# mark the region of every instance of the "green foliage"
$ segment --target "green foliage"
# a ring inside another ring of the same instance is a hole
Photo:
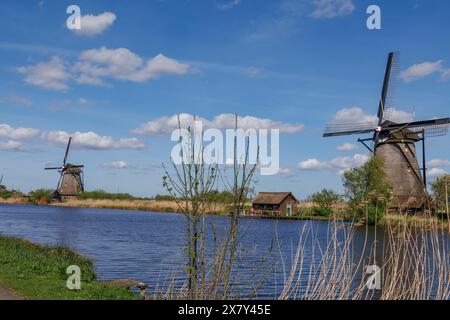
[[[39,189],[32,191],[28,194],[30,198],[30,201],[37,204],[38,203],[39,203],[41,198],[45,199],[46,204],[47,203],[50,203],[53,197],[53,190],[45,189]]]
[[[438,212],[445,212],[446,210],[446,203],[445,196],[446,198],[445,188],[446,182],[447,184],[447,191],[450,195],[450,175],[446,175],[436,178],[431,184],[431,186],[436,203],[436,207]]]
[[[96,282],[96,276],[93,264],[90,259],[80,256],[70,249],[62,247],[50,247],[33,244],[31,242],[15,238],[0,236],[0,281],[26,297],[33,299],[131,299],[134,297],[132,293],[125,289],[109,287]],[[81,289],[73,291],[66,288],[66,281],[68,277],[66,273],[67,267],[75,264],[81,268]]]
[[[131,195],[127,193],[109,193],[103,190],[93,190],[95,191],[82,192],[77,195],[77,199],[82,200],[90,199],[101,200],[135,200],[136,198]]]
[[[315,207],[315,213],[321,216],[330,216],[333,212],[333,207],[340,199],[341,201],[341,196],[337,193],[332,190],[324,189],[319,192],[317,192],[308,197],[308,200],[313,202]]]
[[[5,199],[16,197],[20,197],[24,195],[20,192],[15,190],[11,190],[3,189],[5,190],[0,190],[0,198]]]
[[[365,218],[367,223],[373,224],[381,220],[387,209],[391,196],[391,189],[384,170],[384,160],[376,156],[367,161],[361,168],[353,169],[344,173],[343,180],[345,191],[345,197],[348,199],[350,208],[356,213],[359,218]]]
[[[174,196],[170,195],[159,195],[159,194],[154,197],[154,200],[161,201],[174,201],[176,198]]]
[[[229,204],[233,202],[233,193],[230,191],[224,191],[212,190],[214,191],[210,191],[207,196],[208,201],[212,202],[219,203]]]

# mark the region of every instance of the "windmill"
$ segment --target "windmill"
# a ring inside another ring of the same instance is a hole
[[[389,53],[377,116],[377,123],[328,124],[323,137],[330,137],[365,134],[372,134],[370,138],[358,139],[370,152],[384,159],[386,174],[393,190],[393,207],[417,210],[423,208],[427,199],[427,189],[425,139],[427,138],[446,135],[450,125],[450,118],[435,119],[420,121],[403,122],[399,123],[393,120],[392,95],[392,87],[398,75],[399,66],[397,53]],[[422,166],[420,169],[415,144],[422,141]],[[372,145],[366,143],[372,141]]]
[[[6,190],[6,186],[2,184],[3,180],[3,175],[1,175],[0,180],[0,192],[4,191]]]
[[[45,170],[56,170],[60,173],[60,177],[54,194],[54,199],[58,200],[62,200],[65,198],[75,197],[78,193],[84,191],[84,184],[83,173],[82,169],[85,167],[82,165],[76,165],[68,163],[67,164],[67,160],[72,138],[70,137],[67,145],[65,154],[62,166],[58,167],[46,167]]]

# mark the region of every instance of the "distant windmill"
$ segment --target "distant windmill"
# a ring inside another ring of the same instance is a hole
[[[54,199],[58,200],[62,200],[65,198],[74,197],[80,192],[84,192],[84,178],[82,169],[85,167],[82,165],[76,165],[68,163],[67,164],[67,160],[72,138],[70,137],[67,145],[65,154],[62,166],[58,167],[46,167],[45,170],[56,170],[60,173],[60,177],[54,194]]]
[[[0,192],[4,191],[6,190],[6,186],[2,184],[3,180],[3,175],[1,175],[0,180]]]
[[[374,134],[371,138],[357,139],[375,155],[379,156],[384,159],[386,174],[393,189],[394,207],[400,207],[410,209],[422,209],[427,201],[426,178],[425,138],[446,135],[450,125],[450,118],[446,118],[398,123],[394,122],[392,118],[393,108],[389,106],[392,102],[390,88],[392,82],[398,74],[398,55],[394,53],[389,53],[384,81],[377,115],[378,123],[360,123],[329,125],[324,133],[323,137],[331,137],[358,134]],[[415,143],[422,140],[422,168],[419,168],[419,162],[417,158]],[[372,148],[365,143],[372,141]]]

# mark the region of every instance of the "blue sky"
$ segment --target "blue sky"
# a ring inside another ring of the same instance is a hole
[[[258,177],[257,191],[292,191],[301,198],[326,186],[341,191],[341,171],[361,163],[367,155],[366,150],[355,143],[356,137],[325,139],[321,137],[325,124],[335,118],[348,121],[371,120],[376,113],[387,54],[395,49],[401,53],[401,72],[395,97],[396,115],[408,119],[414,109],[416,119],[449,116],[450,96],[450,19],[450,3],[445,0],[422,1],[292,0],[268,1],[244,0],[162,1],[6,1],[0,3],[0,169],[6,185],[26,191],[39,187],[53,188],[57,181],[56,173],[43,171],[45,164],[62,162],[65,141],[69,135],[75,136],[75,144],[70,156],[70,162],[85,164],[86,188],[125,192],[143,196],[163,193],[159,163],[168,161],[173,144],[166,131],[170,128],[170,117],[180,113],[189,113],[210,120],[222,114],[237,113],[241,116],[251,116],[255,124],[266,118],[272,126],[291,125],[298,129],[280,135],[280,159],[282,170],[279,175]],[[449,170],[450,161],[449,136],[429,139],[428,157],[432,176]],[[72,3],[81,8],[83,30],[75,32],[66,28],[66,9]],[[382,15],[382,30],[368,30],[366,8],[372,4],[380,5]],[[135,130],[150,122],[140,133]]]

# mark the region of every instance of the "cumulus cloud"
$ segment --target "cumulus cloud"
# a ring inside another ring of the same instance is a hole
[[[63,131],[50,131],[42,134],[42,138],[47,141],[47,143],[58,146],[66,146],[70,136],[72,139],[72,146],[76,148],[95,150],[127,149],[142,149],[146,146],[144,142],[136,138],[123,138],[116,140],[109,136],[101,136],[93,132],[80,132],[70,133]]]
[[[160,54],[146,61],[136,54],[125,48],[109,49],[105,47],[97,49],[90,49],[82,52],[77,60],[71,63],[67,63],[57,57],[50,58],[50,61],[28,66],[23,66],[16,69],[18,73],[25,74],[24,79],[26,83],[50,90],[63,91],[68,90],[68,82],[72,80],[79,84],[84,84],[102,86],[106,86],[105,79],[109,78],[126,81],[141,82],[167,75],[185,75],[191,66]]]
[[[339,157],[331,160],[325,161],[321,161],[315,158],[306,160],[301,162],[297,164],[297,168],[303,171],[333,171],[340,175],[341,175],[346,171],[356,167],[359,167],[365,164],[368,160],[369,156],[361,154],[356,154],[351,157]]]
[[[284,177],[289,178],[294,177],[295,175],[290,169],[286,168],[279,168],[278,173],[280,175]]]
[[[167,57],[162,54],[158,54],[152,59],[145,61],[140,57],[126,48],[110,49],[103,47],[99,49],[91,49],[82,52],[79,60],[75,65],[75,69],[79,74],[76,80],[78,83],[91,84],[102,84],[105,77],[136,82],[144,82],[165,75],[182,75],[187,73],[189,66],[178,61]]]
[[[414,121],[414,117],[412,113],[400,110],[398,110],[394,108],[387,108],[384,112],[384,118],[394,122],[401,123]]]
[[[116,15],[111,12],[105,12],[98,15],[85,15],[81,16],[81,29],[73,29],[74,33],[81,36],[86,36],[90,37],[98,35],[102,33],[107,29],[112,26],[112,25],[116,19]]]
[[[447,173],[444,169],[438,168],[431,168],[427,173],[428,176],[431,177],[437,177],[442,176],[447,174]]]
[[[117,161],[113,162],[100,164],[102,168],[115,169],[124,169],[128,167],[128,164],[124,161]]]
[[[334,117],[329,124],[342,124],[363,123],[371,123],[376,124],[378,120],[377,115],[370,115],[364,112],[361,108],[357,107],[350,108],[344,108],[340,110],[336,113]]]
[[[217,7],[220,10],[229,10],[240,4],[241,0],[231,0],[231,1],[224,3],[218,4]]]
[[[345,16],[350,14],[354,11],[355,7],[352,0],[311,0],[314,7],[314,11],[312,12],[311,16],[315,18],[332,18]]]
[[[22,128],[24,127],[14,128],[12,127],[7,124],[0,124],[0,137],[5,138],[16,140],[23,140],[30,139],[38,135],[39,134],[39,130],[38,129],[30,128]]]
[[[350,143],[343,143],[337,147],[337,150],[341,152],[347,152],[355,150],[357,147],[357,145]]]
[[[278,129],[283,133],[293,134],[301,131],[305,128],[303,124],[297,124],[285,123],[268,119],[251,116],[238,116],[238,127],[245,130],[250,129]],[[158,135],[165,134],[169,134],[178,128],[178,115],[159,117],[144,124],[139,128],[132,131],[132,133],[137,134]],[[235,126],[235,115],[224,113],[217,116],[210,120],[200,117],[196,117],[196,120],[201,121],[204,129],[210,128],[223,129],[233,129]],[[194,116],[187,113],[182,113],[179,116],[182,127],[194,126]]]
[[[59,91],[64,91],[68,89],[67,83],[70,78],[63,61],[57,57],[52,57],[48,62],[44,62],[29,66],[24,66],[17,68],[17,72],[23,74],[25,83],[43,88],[45,89]]]
[[[443,60],[439,60],[435,62],[426,62],[418,64],[413,65],[408,68],[400,73],[400,77],[407,83],[415,81],[436,73],[441,73],[442,78],[446,78],[450,73],[450,69],[445,69],[443,65]]]
[[[3,151],[8,151],[23,152],[27,152],[27,149],[21,142],[10,140],[6,142],[0,142],[0,150]]]
[[[363,127],[375,127],[378,122],[378,118],[375,114],[371,115],[364,112],[362,108],[356,107],[350,108],[344,108],[338,111],[333,118],[329,123],[330,126],[342,125],[346,124],[356,128],[360,126]],[[393,108],[387,108],[384,114],[384,118],[398,123],[409,122],[414,120],[412,113],[407,112]]]
[[[450,167],[450,160],[444,159],[433,159],[428,162],[428,166],[432,168],[439,168],[446,167]]]

